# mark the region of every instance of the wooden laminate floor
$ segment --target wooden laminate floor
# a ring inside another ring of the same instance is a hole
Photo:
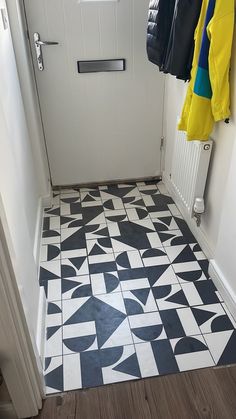
[[[37,419],[198,419],[236,419],[236,366],[231,367],[212,368],[172,375],[110,385],[91,389],[65,393],[58,396],[50,397],[45,400],[43,409]]]

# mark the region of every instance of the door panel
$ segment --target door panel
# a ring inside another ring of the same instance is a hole
[[[25,0],[26,13],[29,29],[39,95],[53,184],[59,185],[154,176],[160,174],[160,141],[162,130],[163,90],[164,79],[156,67],[148,62],[146,55],[146,38],[147,16],[149,0],[121,0],[117,2],[96,2],[80,3],[76,0]],[[80,74],[77,70],[77,60],[111,59],[126,58],[127,71],[121,72]],[[42,46],[45,69],[41,73],[37,68],[33,43],[33,32],[39,32],[42,40],[59,41],[59,46]]]

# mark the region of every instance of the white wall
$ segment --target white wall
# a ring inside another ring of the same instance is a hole
[[[36,332],[39,303],[39,287],[37,275],[37,265],[33,253],[39,210],[41,202],[39,181],[32,154],[32,148],[27,127],[13,48],[10,29],[4,30],[0,16],[0,67],[1,71],[0,94],[0,216],[5,218],[5,227],[10,237],[11,253],[28,325],[34,341]],[[6,8],[4,0],[0,0],[0,8]]]
[[[206,212],[202,219],[202,224],[200,228],[207,239],[211,251],[211,255],[219,265],[223,274],[236,292],[236,264],[234,260],[233,252],[236,247],[236,190],[235,186],[236,172],[236,92],[235,88],[236,82],[236,59],[235,48],[233,47],[234,54],[232,61],[231,79],[232,113],[231,121],[228,126],[223,122],[217,123],[212,136],[214,140],[214,150],[205,194],[206,202]],[[179,116],[183,105],[187,85],[171,76],[167,76],[166,81],[165,110],[165,117],[164,126],[166,142],[165,174],[168,176],[171,172],[173,149],[175,138],[177,116]]]

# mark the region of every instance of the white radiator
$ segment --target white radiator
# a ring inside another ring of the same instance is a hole
[[[194,204],[196,198],[203,198],[205,188],[209,165],[213,142],[212,140],[202,142],[200,141],[186,141],[186,135],[184,132],[178,131],[175,143],[171,174],[171,183],[174,190],[182,204],[192,217],[192,213]]]

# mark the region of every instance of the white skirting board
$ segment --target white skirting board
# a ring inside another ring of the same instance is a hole
[[[40,257],[41,243],[43,223],[43,212],[44,208],[52,206],[52,191],[50,183],[49,185],[49,192],[47,196],[39,199],[39,203],[38,207],[36,227],[35,231],[34,252],[34,256],[38,273],[38,277],[40,272]],[[45,326],[47,306],[44,288],[40,286],[39,303],[38,316],[36,338],[36,343],[42,364],[44,359],[45,335]]]
[[[40,196],[38,203],[38,207],[36,223],[35,231],[34,246],[33,252],[34,256],[34,259],[38,270],[40,259],[40,248],[42,231],[43,213],[42,199]]]
[[[36,223],[35,230],[34,247],[33,251],[34,257],[37,267],[39,267],[40,257],[40,250],[42,233],[43,217],[43,209],[47,207],[50,207],[52,203],[52,191],[51,186],[49,183],[48,190],[48,195],[43,197],[40,197],[38,201],[38,207]]]
[[[203,251],[206,255],[209,260],[213,257],[213,252],[207,238],[204,233],[201,229],[200,227],[197,227],[195,219],[191,218],[189,214],[175,190],[171,182],[168,177],[164,171],[162,179],[165,185],[172,198],[183,216],[193,234],[200,245]]]
[[[45,341],[46,337],[45,335],[46,331],[45,322],[46,322],[46,318],[47,304],[44,289],[43,287],[40,287],[39,305],[38,314],[37,326],[36,341],[37,348],[39,353],[42,364],[43,364],[44,356]]]
[[[236,320],[236,295],[229,284],[229,283],[213,258],[212,260],[211,258],[209,268],[209,273],[212,279],[221,295],[224,300],[225,303],[235,320]]]

